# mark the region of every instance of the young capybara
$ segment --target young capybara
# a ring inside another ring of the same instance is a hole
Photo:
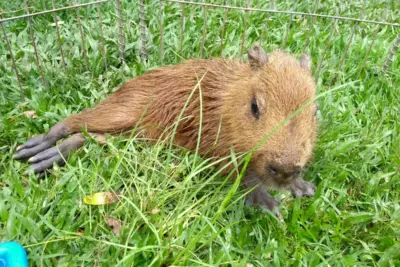
[[[17,148],[16,159],[27,159],[35,173],[42,173],[56,162],[62,164],[71,151],[75,150],[84,145],[84,137],[80,132],[83,128],[92,133],[99,134],[107,133],[116,134],[138,128],[147,139],[161,139],[169,129],[175,129],[174,144],[195,151],[198,142],[199,128],[201,122],[201,134],[198,150],[201,155],[222,158],[230,155],[232,149],[236,152],[248,152],[253,148],[290,115],[315,97],[316,87],[310,71],[310,56],[302,55],[299,61],[285,53],[277,51],[268,55],[261,47],[255,46],[248,51],[249,64],[233,60],[216,59],[210,60],[193,60],[177,65],[157,68],[129,81],[103,101],[92,108],[68,117],[51,128],[49,132],[33,138]],[[303,109],[275,132],[254,151],[241,185],[252,190],[247,196],[247,202],[251,205],[257,205],[279,214],[278,202],[266,191],[265,187],[290,190],[295,197],[314,196],[315,186],[300,177],[302,169],[310,159],[317,131],[316,104],[312,104]],[[70,136],[56,146],[57,140]]]

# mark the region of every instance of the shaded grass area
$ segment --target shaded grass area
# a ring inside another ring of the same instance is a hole
[[[242,192],[210,165],[212,161],[200,160],[191,153],[180,149],[170,149],[161,143],[153,145],[134,138],[112,137],[103,148],[93,141],[69,158],[67,166],[55,170],[41,182],[35,176],[22,177],[27,164],[11,160],[16,146],[31,136],[47,130],[58,121],[73,113],[92,106],[128,79],[156,66],[177,63],[183,58],[199,57],[203,29],[203,8],[185,6],[184,34],[180,48],[182,5],[164,2],[163,26],[164,62],[160,58],[160,36],[159,1],[149,1],[146,11],[149,63],[143,64],[139,58],[140,34],[137,5],[123,1],[126,65],[120,65],[115,10],[112,3],[102,5],[103,28],[107,53],[108,71],[104,69],[98,27],[97,10],[93,7],[80,9],[89,63],[89,72],[85,70],[75,10],[58,13],[67,68],[63,68],[52,15],[35,17],[33,27],[46,82],[45,88],[36,65],[26,20],[5,24],[17,63],[26,99],[22,101],[5,43],[0,41],[0,176],[0,236],[2,240],[16,240],[27,248],[32,265],[58,266],[92,265],[153,266],[186,265],[226,265],[241,266],[252,265],[339,266],[396,266],[400,264],[400,208],[399,201],[400,133],[398,100],[400,96],[400,58],[396,55],[387,74],[380,71],[399,29],[321,19],[308,19],[304,17],[228,11],[222,54],[228,57],[244,57],[245,50],[240,54],[244,21],[247,17],[244,48],[260,41],[267,51],[281,48],[287,38],[285,50],[299,55],[304,50],[312,55],[320,93],[325,92],[339,83],[354,82],[318,100],[320,108],[320,132],[314,158],[304,176],[318,185],[316,196],[310,199],[293,199],[286,193],[277,193],[285,222],[244,205]],[[346,3],[335,1],[298,1],[295,8],[299,11],[356,17],[395,22],[400,16],[400,5],[395,1],[353,1]],[[224,9],[211,9],[207,10],[207,29],[203,57],[219,56]],[[124,196],[119,203],[103,207],[84,206],[82,200],[85,195],[101,191],[117,191]],[[260,1],[252,2],[253,7],[289,10],[294,8],[293,1]],[[105,219],[110,216],[119,219],[123,225],[120,237],[113,234]],[[7,11],[22,9],[24,4],[15,1],[1,1],[0,9]],[[51,1],[44,0],[29,4],[32,12],[51,8]],[[27,118],[22,112],[33,109],[39,118]],[[231,1],[229,5],[246,6],[246,1]],[[362,70],[363,61],[372,41],[373,46]],[[318,62],[322,58],[323,62],[318,72]]]

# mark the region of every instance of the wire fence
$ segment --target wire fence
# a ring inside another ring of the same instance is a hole
[[[365,4],[360,10],[358,18],[335,15],[321,14],[317,13],[320,2],[316,0],[314,4],[314,9],[312,13],[296,11],[297,0],[293,2],[290,10],[265,9],[252,7],[252,0],[246,0],[246,6],[229,5],[227,0],[222,4],[176,0],[159,0],[159,7],[145,5],[143,0],[138,0],[137,5],[139,17],[138,23],[140,31],[140,47],[139,52],[141,60],[145,63],[149,60],[149,53],[148,49],[149,37],[149,27],[145,9],[158,9],[159,21],[157,36],[158,40],[159,64],[164,64],[166,32],[165,18],[168,14],[167,4],[172,5],[180,10],[180,22],[178,50],[182,61],[185,26],[191,15],[186,9],[197,7],[201,8],[203,22],[198,56],[192,54],[191,57],[205,57],[205,45],[207,37],[210,31],[219,32],[220,40],[213,46],[219,46],[219,56],[223,56],[223,51],[227,41],[226,39],[228,12],[233,11],[239,11],[244,13],[242,24],[242,28],[240,44],[240,55],[244,54],[247,30],[252,26],[249,15],[254,13],[264,14],[268,17],[263,23],[261,32],[257,41],[261,45],[265,38],[269,23],[273,20],[271,16],[275,14],[289,17],[285,24],[284,35],[281,48],[286,50],[294,21],[295,16],[302,18],[306,23],[306,31],[305,44],[302,50],[304,53],[310,41],[312,28],[317,19],[329,20],[332,24],[328,39],[318,59],[315,69],[315,76],[319,75],[329,48],[333,41],[335,28],[343,22],[352,24],[349,40],[342,49],[336,74],[337,75],[343,67],[348,52],[358,28],[362,25],[376,25],[376,29],[370,33],[372,40],[367,48],[358,72],[362,73],[379,32],[385,29],[390,29],[393,33],[391,45],[386,55],[382,55],[385,59],[381,69],[384,73],[388,71],[400,45],[400,23],[393,23],[386,20],[389,9],[388,5],[385,10],[382,21],[367,19],[364,14]],[[36,12],[30,12],[27,1],[23,2],[25,14],[4,18],[0,15],[0,23],[3,35],[3,41],[6,48],[6,58],[10,60],[22,98],[24,98],[24,91],[16,58],[7,31],[7,23],[20,20],[27,20],[36,66],[40,75],[43,86],[46,87],[45,71],[40,58],[37,47],[37,42],[33,25],[36,18],[48,14],[52,14],[57,36],[57,44],[64,70],[68,65],[64,51],[62,38],[57,13],[69,10],[75,10],[77,23],[79,28],[80,44],[75,44],[81,47],[81,53],[86,71],[89,71],[88,52],[85,44],[86,38],[81,15],[80,9],[95,6],[97,10],[97,17],[100,47],[104,69],[108,70],[107,52],[103,30],[102,5],[113,1],[115,10],[115,26],[120,63],[124,64],[126,57],[126,23],[123,16],[129,16],[124,11],[120,0],[100,0],[84,3],[79,3],[75,0],[68,6],[56,8],[54,0],[52,0],[52,9]],[[220,28],[208,28],[209,13],[218,10],[223,13],[220,19]],[[19,11],[10,11],[6,14],[12,14]],[[271,7],[274,7],[274,1],[271,1]]]

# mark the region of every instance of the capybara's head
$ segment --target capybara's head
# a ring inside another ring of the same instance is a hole
[[[270,133],[289,116],[303,107],[301,111],[270,136],[253,154],[248,169],[264,180],[266,185],[281,188],[288,184],[300,174],[303,168],[310,159],[317,132],[317,105],[314,103],[304,108],[305,104],[315,97],[316,86],[310,70],[311,58],[307,55],[302,55],[299,60],[290,55],[278,51],[268,54],[259,46],[255,46],[248,51],[249,65],[242,75],[242,79],[231,85],[229,97],[225,101],[223,115],[226,127],[230,131],[229,136],[235,148],[241,151],[249,151]]]

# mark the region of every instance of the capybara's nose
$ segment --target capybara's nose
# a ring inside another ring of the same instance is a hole
[[[288,179],[295,178],[299,176],[301,172],[301,167],[296,165],[283,164],[275,163],[269,163],[267,166],[267,170],[270,175],[279,178],[284,179]]]

